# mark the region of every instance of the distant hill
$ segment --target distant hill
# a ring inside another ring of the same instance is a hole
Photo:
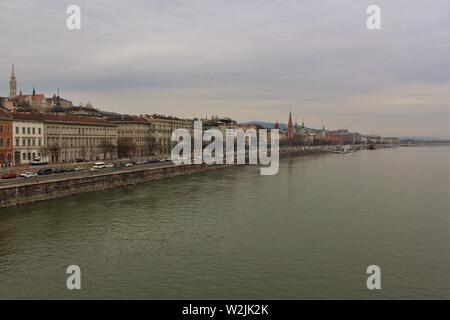
[[[401,135],[400,140],[405,140],[422,141],[432,141],[437,140],[435,141],[441,140],[445,140],[438,137],[424,136],[402,136]]]
[[[267,129],[273,129],[275,124],[275,123],[259,121],[246,121],[248,122],[243,122],[239,124],[255,124],[260,125],[266,128]],[[282,131],[287,131],[288,127],[287,124],[283,123],[279,123],[279,126]],[[309,131],[318,131],[318,129],[314,129],[305,127],[306,130]]]
[[[248,122],[243,122],[239,124],[255,124],[260,125],[266,128],[267,129],[273,129],[275,124],[275,123],[268,122],[256,121],[246,121]],[[287,130],[287,126],[288,125],[279,123],[280,128],[284,130]]]

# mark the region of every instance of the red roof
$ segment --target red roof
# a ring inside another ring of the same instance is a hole
[[[47,114],[35,112],[29,113],[22,113],[18,112],[13,114],[14,119],[31,120],[38,120],[46,122],[58,122],[87,124],[100,125],[108,125],[115,126],[110,122],[100,118],[88,117],[76,116],[64,114]]]
[[[11,120],[13,119],[11,115],[6,111],[0,108],[0,119],[5,120]]]
[[[14,120],[28,120],[43,121],[42,114],[34,112],[28,113],[30,112],[16,112],[11,114]]]
[[[70,115],[65,114],[61,115],[55,114],[42,114],[43,120],[47,122],[58,122],[79,123],[85,124],[104,125],[115,125],[111,123],[110,122],[103,119],[91,117],[86,117]]]
[[[126,115],[118,119],[116,119],[111,122],[116,123],[118,124],[121,123],[135,123],[150,124],[150,122],[144,118],[143,117],[135,116],[130,116]]]

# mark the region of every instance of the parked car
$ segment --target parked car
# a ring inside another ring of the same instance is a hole
[[[28,178],[36,177],[38,174],[36,173],[30,172],[27,172],[20,174],[21,177]]]
[[[66,169],[62,168],[58,168],[54,170],[53,173],[58,174],[58,173],[62,173],[66,172]]]
[[[11,171],[9,172],[4,172],[1,176],[2,179],[13,179],[17,177],[16,173],[15,172],[11,172]]]
[[[123,165],[119,163],[115,163],[117,164],[114,164],[114,168],[121,168],[122,166]]]
[[[75,166],[74,171],[81,171],[86,170],[82,167],[76,167]]]
[[[65,172],[72,172],[76,171],[75,168],[67,168],[66,167]]]
[[[31,165],[44,165],[49,163],[45,161],[44,161],[40,158],[36,158],[36,159],[31,160]]]
[[[131,163],[127,163],[123,166],[127,167],[130,167],[134,165],[134,164],[130,162]]]
[[[107,168],[113,168],[114,166],[114,164],[112,163],[108,163],[107,165],[106,163],[104,167]]]
[[[95,162],[92,168],[95,169],[101,169],[105,168],[105,163],[103,162]]]
[[[40,169],[38,172],[38,175],[49,175],[53,173],[53,170],[50,168],[42,168],[44,169]]]

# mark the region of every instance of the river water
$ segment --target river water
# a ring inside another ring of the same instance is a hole
[[[257,167],[238,167],[157,181],[0,210],[0,298],[186,298],[227,299],[378,298],[449,298],[449,147],[435,147],[386,149],[348,154],[294,157],[282,159],[279,173],[274,176],[261,176]],[[82,289],[69,291],[66,287],[66,267],[74,264],[81,268]],[[369,291],[366,286],[366,267],[377,264],[381,269],[381,290]]]

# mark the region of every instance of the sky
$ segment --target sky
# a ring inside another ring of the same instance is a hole
[[[53,0],[16,0],[0,2],[0,96],[8,96],[11,65],[15,64],[18,87],[24,94],[31,93],[34,83],[38,92],[50,97],[60,87],[61,97],[72,100],[74,104],[91,101],[99,109],[131,114],[164,114],[182,117],[228,116],[239,121],[287,122],[289,111],[298,122],[304,120],[307,127],[345,128],[365,134],[400,136],[417,135],[450,138],[450,9],[448,0],[233,0]],[[70,30],[66,28],[67,8],[71,3],[81,7],[81,30]],[[368,30],[366,9],[371,3],[381,7],[381,30]]]

